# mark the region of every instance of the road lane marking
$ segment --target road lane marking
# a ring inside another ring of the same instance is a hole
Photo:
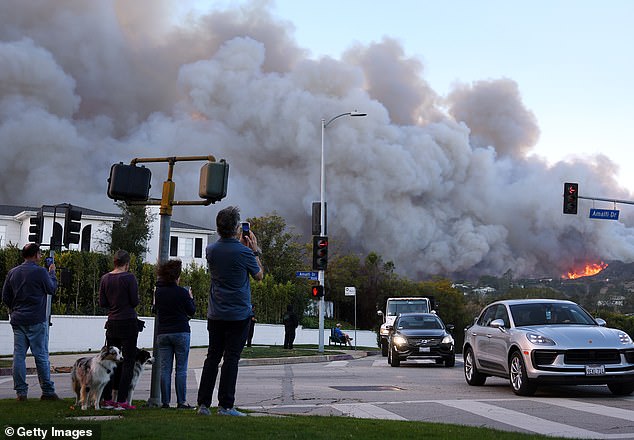
[[[572,426],[540,418],[516,411],[507,409],[492,405],[487,404],[481,401],[470,401],[455,400],[451,401],[439,401],[441,404],[464,411],[521,429],[528,431],[550,436],[573,438],[602,439],[632,438],[632,434],[603,434]]]
[[[367,403],[363,403],[359,404],[330,404],[331,407],[343,413],[343,415],[356,418],[378,419],[391,420],[397,420],[406,421],[407,419],[394,413],[374,405]]]

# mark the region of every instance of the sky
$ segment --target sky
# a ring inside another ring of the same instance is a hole
[[[230,163],[228,197],[210,207],[174,207],[174,219],[213,229],[216,211],[229,205],[240,205],[243,218],[278,214],[307,244],[311,237],[311,204],[320,199],[321,120],[355,110],[367,113],[365,118],[338,118],[324,132],[329,241],[334,252],[377,253],[386,261],[394,261],[397,272],[416,279],[437,275],[470,278],[480,275],[557,276],[585,265],[614,260],[634,262],[634,210],[622,203],[619,221],[588,219],[590,207],[613,208],[611,203],[580,200],[578,216],[562,214],[563,182],[578,182],[580,195],[631,201],[629,149],[631,142],[626,119],[632,112],[631,67],[627,44],[634,40],[628,27],[632,7],[626,2],[539,2],[511,7],[502,2],[347,1],[339,3],[294,1],[188,2],[173,0],[59,0],[52,2],[9,0],[0,3],[0,203],[35,206],[63,203],[116,213],[114,202],[105,196],[110,165],[138,157],[212,156]],[[174,168],[175,200],[196,200],[201,163],[178,162]],[[160,199],[166,172],[164,164],[146,164],[152,171],[151,197]]]
[[[572,158],[604,154],[619,165],[619,184],[634,192],[634,136],[629,128],[634,114],[634,58],[630,55],[634,34],[634,2],[623,0],[598,1],[594,0],[540,0],[528,2],[451,0],[446,1],[396,0],[391,1],[325,0],[317,2],[278,0],[273,3],[275,14],[293,24],[298,44],[309,49],[313,58],[327,55],[337,58],[354,43],[379,42],[385,36],[398,39],[407,55],[420,59],[424,65],[423,76],[436,92],[446,96],[455,82],[469,83],[480,80],[509,78],[517,82],[524,105],[536,115],[541,134],[532,154],[544,157],[551,163]],[[587,194],[611,199],[612,194]]]

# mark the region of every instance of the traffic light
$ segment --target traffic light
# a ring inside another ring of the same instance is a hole
[[[312,297],[315,298],[320,298],[324,296],[324,286],[320,285],[317,285],[312,287]]]
[[[134,201],[146,201],[149,197],[149,190],[151,186],[151,171],[143,166],[127,165],[121,163],[117,164],[113,164],[110,171],[110,175],[108,179],[108,185],[107,196],[115,200]]]
[[[223,159],[218,162],[208,162],[201,167],[199,185],[199,196],[214,203],[221,200],[226,197],[228,180],[229,164]]]
[[[326,270],[327,266],[328,258],[328,237],[324,236],[313,236],[313,259],[312,266],[313,270]]]
[[[43,235],[43,229],[44,221],[43,212],[40,210],[35,217],[30,218],[29,234],[28,238],[29,242],[41,244]]]
[[[71,206],[73,205],[68,205],[66,210],[64,223],[63,238],[63,242],[64,246],[68,247],[72,243],[78,244],[80,240],[80,236],[81,224],[80,222],[82,214],[81,210],[76,209]]]
[[[563,213],[566,214],[577,214],[578,206],[578,183],[570,183],[566,182],[564,185],[564,190]]]

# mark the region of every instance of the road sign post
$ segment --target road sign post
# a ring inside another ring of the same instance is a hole
[[[356,351],[357,343],[357,303],[356,288],[354,287],[345,287],[344,291],[344,295],[347,296],[354,296],[355,305],[354,308],[354,328],[355,338],[354,336],[355,344],[355,349]]]

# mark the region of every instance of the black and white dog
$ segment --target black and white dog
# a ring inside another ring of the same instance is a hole
[[[127,403],[131,406],[132,402],[133,394],[138,383],[140,377],[146,365],[152,365],[154,359],[151,353],[144,349],[137,348],[136,353],[133,375],[128,393]],[[117,401],[117,390],[113,390],[113,400]]]
[[[99,404],[103,390],[113,374],[117,364],[123,360],[120,349],[114,346],[104,346],[101,350],[99,354],[93,357],[82,357],[75,362],[71,370],[72,387],[76,395],[76,400],[75,405],[81,404],[81,409],[84,410],[93,405],[96,410],[100,409]]]

